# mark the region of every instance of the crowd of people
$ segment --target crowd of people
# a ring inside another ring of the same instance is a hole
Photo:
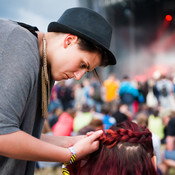
[[[151,130],[154,153],[156,155],[157,169],[159,174],[166,174],[169,168],[175,167],[175,147],[174,143],[175,135],[175,92],[175,85],[173,80],[163,75],[156,79],[152,78],[145,81],[137,81],[128,77],[130,76],[124,76],[122,80],[117,79],[115,74],[110,74],[107,79],[105,79],[101,85],[99,80],[93,76],[90,78],[85,78],[80,85],[73,81],[62,81],[55,84],[51,94],[51,102],[49,106],[46,123],[48,123],[50,130],[47,131],[57,136],[68,136],[83,135],[91,131],[102,129],[106,132],[111,126],[115,126],[126,121],[131,121],[138,124],[138,126],[143,126]]]

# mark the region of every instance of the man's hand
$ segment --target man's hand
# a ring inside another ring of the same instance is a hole
[[[93,133],[89,136],[83,139],[82,139],[79,141],[73,146],[76,152],[76,159],[80,159],[89,154],[95,151],[99,148],[99,142],[98,138],[102,135],[103,131],[102,130],[98,130],[100,131],[97,131]]]

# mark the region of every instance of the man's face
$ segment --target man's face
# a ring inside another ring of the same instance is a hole
[[[83,75],[88,71],[91,71],[100,65],[101,57],[99,53],[95,52],[91,52],[80,50],[78,44],[78,40],[77,36],[71,35],[65,35],[64,40],[63,38],[61,44],[56,44],[56,43],[51,46],[53,47],[48,53],[48,61],[51,67],[51,73],[54,79],[54,80],[58,81],[63,80],[74,78],[79,81]]]

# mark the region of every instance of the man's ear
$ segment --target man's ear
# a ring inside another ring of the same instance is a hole
[[[79,38],[75,35],[69,34],[65,37],[64,42],[64,48],[67,48],[69,45],[77,43],[78,39]]]
[[[152,162],[156,170],[157,170],[157,160],[155,154],[152,158]]]

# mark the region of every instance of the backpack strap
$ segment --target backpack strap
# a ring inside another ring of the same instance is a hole
[[[34,36],[38,38],[38,36],[36,32],[37,31],[39,31],[37,27],[26,24],[25,23],[17,22],[21,27],[23,27],[31,32]]]

